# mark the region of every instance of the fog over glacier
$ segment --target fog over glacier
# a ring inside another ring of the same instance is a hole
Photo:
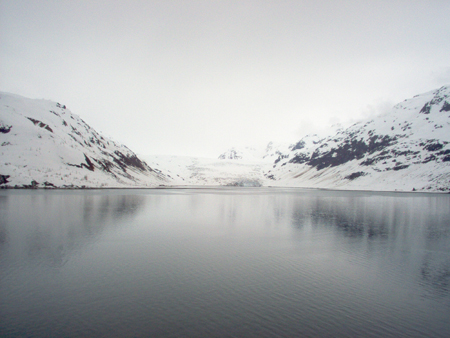
[[[60,102],[78,114],[95,129],[124,143],[137,153],[216,157],[231,146],[257,145],[273,141],[296,142],[306,134],[314,132],[325,132],[330,125],[340,123],[346,126],[355,121],[384,112],[399,101],[450,83],[450,21],[450,2],[446,1],[260,1],[85,1],[14,1],[0,0],[0,90],[34,98],[44,98]]]

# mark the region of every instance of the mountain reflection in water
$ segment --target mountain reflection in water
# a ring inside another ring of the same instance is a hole
[[[101,193],[85,193],[81,191],[59,191],[55,192],[41,191],[20,191],[0,196],[0,210],[2,218],[14,216],[14,225],[7,228],[5,221],[0,229],[0,247],[7,245],[16,249],[14,253],[24,255],[19,259],[28,260],[33,264],[41,263],[59,266],[65,263],[68,255],[73,251],[82,248],[84,244],[95,241],[107,227],[122,226],[142,208],[145,201],[144,196]]]

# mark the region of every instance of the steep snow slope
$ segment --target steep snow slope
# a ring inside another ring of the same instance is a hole
[[[299,141],[290,151],[282,154],[268,173],[273,179],[272,185],[280,185],[348,189],[401,190],[450,191],[450,86],[445,86],[440,88],[404,101],[394,106],[391,112],[366,122],[357,123],[346,129],[338,131],[335,135],[310,143],[308,137]]]
[[[7,93],[0,93],[0,187],[120,187],[153,186],[166,183],[170,180],[160,171],[150,167],[126,147],[100,135],[79,117],[68,110],[65,106],[55,102],[44,100],[34,100]]]

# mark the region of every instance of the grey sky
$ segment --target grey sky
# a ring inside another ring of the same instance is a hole
[[[45,98],[61,102],[99,131],[125,144],[137,153],[207,156],[215,157],[232,145],[251,145],[271,141],[293,141],[308,133],[320,130],[333,123],[346,123],[377,113],[408,97],[450,83],[450,1],[379,0],[367,1],[282,1],[246,0],[236,1],[206,0],[202,1],[34,0],[0,0],[0,90],[35,98]]]

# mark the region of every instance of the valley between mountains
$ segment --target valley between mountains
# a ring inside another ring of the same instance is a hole
[[[394,106],[388,113],[366,121],[362,121],[324,137],[308,134],[293,144],[275,144],[271,142],[260,148],[231,148],[213,159],[173,156],[139,156],[124,145],[100,134],[62,104],[53,101],[30,99],[7,93],[0,93],[0,188],[145,188],[167,186],[223,185],[228,186],[274,186],[358,190],[450,192],[450,86],[442,87],[407,99]]]

